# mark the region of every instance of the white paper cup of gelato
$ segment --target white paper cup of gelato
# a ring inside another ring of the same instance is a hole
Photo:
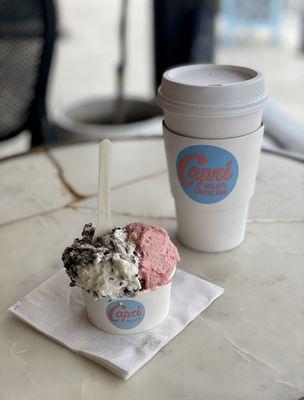
[[[83,294],[87,315],[92,324],[99,329],[109,333],[126,335],[131,334],[142,333],[152,329],[165,319],[168,314],[170,306],[171,284],[171,280],[167,285],[160,286],[153,290],[145,290],[141,291],[133,298],[122,298],[109,300],[108,298],[102,298],[95,301],[92,294],[83,290]]]
[[[178,225],[178,236],[185,245],[198,251],[217,252],[232,249],[240,244],[244,238],[249,201],[253,194],[263,132],[262,119],[262,111],[268,94],[262,74],[252,69],[235,66],[215,65],[189,65],[171,69],[164,73],[161,85],[158,91],[157,101],[164,111],[164,122],[163,126],[171,189],[175,201]]]
[[[92,324],[105,332],[117,334],[131,334],[144,332],[154,328],[168,315],[170,304],[171,282],[180,258],[176,247],[171,241],[167,232],[162,227],[156,227],[139,222],[135,222],[123,227],[117,227],[94,240],[94,228],[91,223],[85,225],[80,238],[76,238],[63,252],[62,259],[67,272],[71,280],[70,286],[77,286],[83,289],[83,294],[87,315]]]

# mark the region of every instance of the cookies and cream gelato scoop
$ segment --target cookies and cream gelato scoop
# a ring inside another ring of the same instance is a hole
[[[139,264],[140,258],[135,249],[135,243],[128,240],[128,234],[124,228],[114,228],[110,233],[103,235],[93,242],[93,237],[95,229],[90,223],[84,226],[81,239],[75,239],[72,245],[68,246],[63,253],[62,258],[67,273],[71,280],[70,286],[76,285],[87,291],[92,293],[95,298],[107,297],[111,298],[132,297],[141,289],[141,284],[139,278]]]

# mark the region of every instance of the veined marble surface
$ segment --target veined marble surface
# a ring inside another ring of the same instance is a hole
[[[98,148],[96,144],[84,144],[58,148],[14,158],[0,163],[0,245],[2,258],[0,273],[1,288],[0,293],[1,314],[0,323],[0,399],[54,399],[58,400],[104,398],[112,400],[130,399],[231,400],[299,400],[304,394],[304,195],[304,169],[302,163],[267,154],[262,154],[255,195],[251,203],[246,240],[239,248],[219,254],[198,253],[185,248],[176,240],[174,206],[169,189],[163,145],[161,139],[113,143],[113,198],[114,222],[118,225],[140,220],[165,227],[178,247],[182,260],[179,267],[224,287],[225,293],[126,383],[97,364],[71,352],[18,320],[6,312],[7,308],[59,269],[62,249],[80,232],[84,223],[95,220]]]

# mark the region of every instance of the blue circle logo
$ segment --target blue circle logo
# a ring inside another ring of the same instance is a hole
[[[135,327],[139,325],[144,318],[145,314],[145,309],[142,303],[136,301],[123,299],[112,302],[107,305],[106,312],[107,317],[111,324],[121,329],[130,329]]]
[[[237,160],[230,152],[220,147],[200,145],[195,145],[183,149],[178,155],[176,165],[179,182],[185,193],[193,200],[200,203],[210,204],[218,202],[224,199],[231,193],[237,182],[239,171]]]

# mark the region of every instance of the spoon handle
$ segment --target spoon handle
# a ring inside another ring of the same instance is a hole
[[[113,224],[111,218],[111,194],[110,171],[111,149],[111,143],[109,139],[105,139],[100,142],[99,149],[99,170],[98,193],[98,221],[95,232],[95,237],[100,236],[103,234],[107,233],[113,229]]]

